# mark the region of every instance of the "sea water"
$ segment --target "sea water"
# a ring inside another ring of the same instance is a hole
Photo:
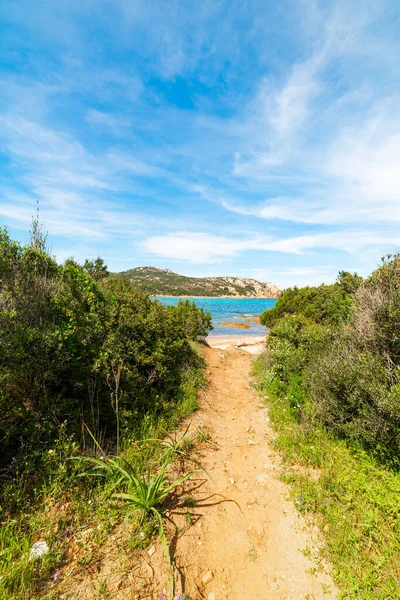
[[[238,336],[253,335],[258,336],[266,334],[267,329],[259,323],[255,323],[250,320],[246,320],[246,317],[257,316],[267,309],[271,308],[276,304],[276,299],[254,298],[182,298],[192,300],[200,307],[211,313],[212,319],[213,329],[209,335],[234,335]],[[165,305],[176,305],[180,299],[176,297],[156,297]],[[221,325],[225,322],[243,323],[250,326],[250,328],[241,328]]]

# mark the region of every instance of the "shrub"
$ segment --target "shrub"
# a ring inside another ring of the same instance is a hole
[[[376,270],[372,274],[360,288],[355,296],[355,304],[353,321],[363,343],[373,350],[385,356],[397,368],[400,364],[400,254],[384,257],[382,266]]]
[[[268,341],[269,354],[272,371],[287,386],[288,394],[301,398],[308,397],[309,402],[297,402],[306,406],[301,418],[311,420],[316,418],[341,436],[357,441],[380,459],[397,466],[400,462],[400,401],[399,388],[400,334],[400,256],[386,257],[381,265],[361,286],[359,277],[341,271],[336,285],[300,290],[288,290],[282,304],[277,303],[275,314],[267,310],[265,318],[273,324]],[[340,299],[338,313],[333,312],[332,305]],[[326,307],[321,303],[327,298]]]
[[[211,319],[211,314],[202,308],[197,307],[194,301],[185,300],[179,299],[177,307],[170,307],[175,309],[175,311],[178,315],[187,337],[192,340],[204,339],[207,335],[209,331],[213,329]]]
[[[362,282],[362,278],[356,274],[340,271],[336,284],[330,285],[322,285],[317,287],[291,288],[286,289],[279,297],[275,306],[261,314],[260,321],[263,325],[270,327],[274,326],[280,318],[288,314],[301,314],[308,318],[312,319],[316,322],[337,325],[347,322],[350,315],[353,294]]]
[[[204,336],[211,327],[211,317],[192,303],[180,303],[177,308],[167,308],[135,289],[126,281],[106,277],[107,270],[101,258],[81,266],[70,259],[61,267],[46,251],[45,238],[35,220],[30,244],[24,246],[12,241],[5,230],[0,230],[0,404],[0,460],[2,467],[9,468],[13,459],[38,456],[56,440],[60,426],[66,427],[66,433],[80,441],[83,421],[88,423],[96,435],[108,436],[112,441],[120,427],[130,429],[147,412],[162,413],[169,403],[178,401],[182,378],[193,354],[189,341]]]
[[[316,323],[300,314],[298,315],[292,314],[280,319],[271,331],[267,342],[270,356],[276,373],[283,381],[288,382],[292,375],[297,375],[301,374],[307,364],[317,352],[321,351],[330,341],[334,337],[335,330]]]
[[[398,464],[400,456],[400,385],[394,382],[389,375],[384,359],[380,355],[360,346],[355,336],[347,334],[340,337],[324,352],[315,356],[305,373],[307,391],[317,417],[342,437],[346,437],[358,441],[365,447],[369,449],[380,459]]]

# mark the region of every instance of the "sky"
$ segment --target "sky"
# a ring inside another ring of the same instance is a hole
[[[14,238],[26,243],[37,201],[52,252],[60,262],[71,256],[80,261],[101,255],[113,272],[148,265],[196,276],[230,275],[271,281],[282,287],[331,283],[341,268],[367,275],[379,264],[382,255],[399,251],[400,199],[400,13],[397,2],[381,0],[201,0],[67,0],[2,0],[0,8],[0,224],[6,225]]]

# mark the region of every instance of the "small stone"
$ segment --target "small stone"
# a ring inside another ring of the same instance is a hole
[[[250,439],[248,441],[248,445],[256,445],[254,441]]]
[[[231,483],[232,485],[235,484],[235,480],[233,478],[229,478],[230,485]]]
[[[155,552],[155,547],[151,547],[148,551],[148,554],[150,558]]]
[[[207,571],[209,572],[206,572],[202,579],[203,586],[204,585],[206,585],[212,581],[213,577],[213,573],[211,571]]]
[[[209,595],[208,593],[207,600],[216,600],[216,597],[214,593],[212,591]]]
[[[44,541],[39,541],[34,544],[33,545],[30,551],[30,558],[31,560],[35,560],[41,558],[46,554],[49,552],[49,548],[46,542]]]

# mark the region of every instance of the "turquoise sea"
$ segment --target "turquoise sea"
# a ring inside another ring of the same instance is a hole
[[[259,324],[247,321],[245,317],[259,315],[265,310],[274,306],[276,302],[276,299],[254,298],[187,298],[194,301],[199,307],[203,308],[211,313],[214,328],[210,335],[238,335],[242,336],[249,335],[254,335],[258,336],[266,334],[266,328]],[[241,322],[250,325],[250,329],[246,329],[234,327],[222,326],[222,322]],[[180,299],[175,297],[156,297],[165,305],[176,305]]]

